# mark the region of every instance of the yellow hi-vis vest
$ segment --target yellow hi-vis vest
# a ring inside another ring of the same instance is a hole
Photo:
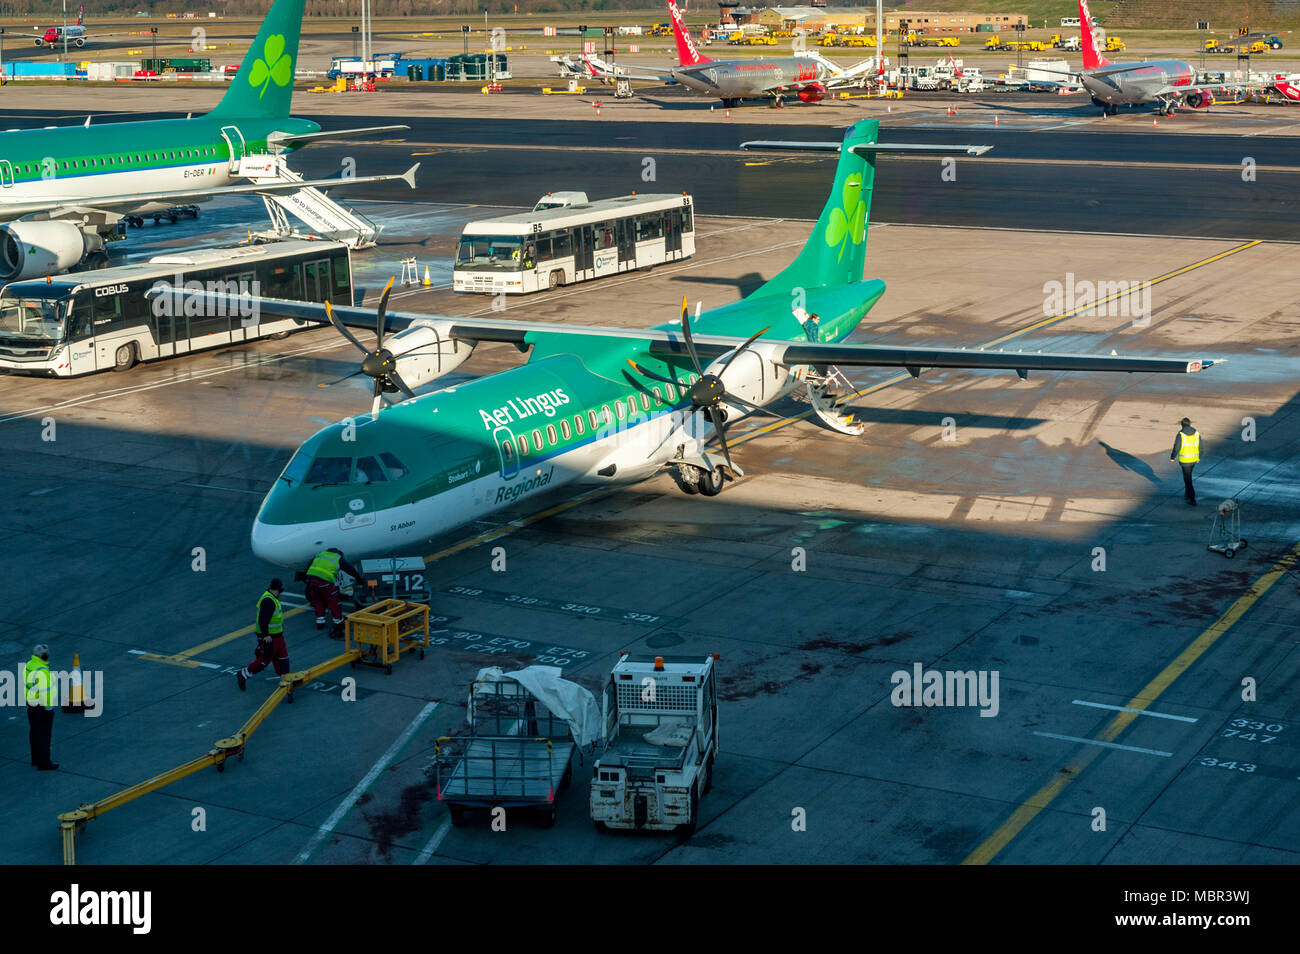
[[[1198,431],[1191,434],[1182,433],[1178,457],[1178,463],[1194,463],[1199,461],[1200,436]]]
[[[321,552],[315,557],[307,571],[307,575],[331,582],[337,579],[340,563],[340,554],[327,550]]]
[[[25,672],[26,701],[29,706],[40,706],[49,709],[54,707],[54,688],[48,662],[35,655],[26,663]]]
[[[262,601],[269,598],[273,601],[275,609],[267,627],[267,632],[272,635],[280,635],[283,631],[283,619],[281,602],[267,589],[257,601],[257,615],[260,619],[260,609]],[[255,619],[255,628],[259,620]]]

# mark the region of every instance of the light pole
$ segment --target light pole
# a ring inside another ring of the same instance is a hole
[[[60,62],[66,62],[67,54],[67,7],[66,0],[63,0],[63,24],[62,37],[63,53]]]

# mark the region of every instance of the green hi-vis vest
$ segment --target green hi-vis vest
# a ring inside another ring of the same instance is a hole
[[[262,601],[268,598],[273,601],[275,609],[267,627],[267,632],[272,635],[280,635],[283,631],[283,618],[281,602],[267,589],[257,601],[257,614],[260,619],[260,608]],[[255,620],[255,628],[259,621]]]
[[[38,705],[48,709],[54,707],[54,688],[48,662],[35,655],[26,663],[25,670],[26,701],[28,705],[34,706]]]
[[[1182,432],[1178,458],[1178,463],[1194,463],[1198,461],[1200,456],[1199,452],[1200,440],[1199,431],[1189,435]]]
[[[307,575],[331,582],[335,581],[338,575],[341,555],[332,551],[327,550],[321,552],[315,557],[307,571]]]

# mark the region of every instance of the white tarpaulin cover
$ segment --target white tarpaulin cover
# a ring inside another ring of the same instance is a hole
[[[601,740],[601,713],[594,696],[590,691],[574,682],[564,679],[560,668],[551,666],[532,666],[506,673],[499,666],[480,669],[475,682],[517,682],[556,716],[569,724],[573,739],[581,747],[587,747]],[[471,694],[469,710],[471,723],[473,719],[474,706]]]

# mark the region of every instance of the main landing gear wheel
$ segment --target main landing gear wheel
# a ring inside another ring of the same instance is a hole
[[[699,478],[699,491],[702,495],[711,497],[717,495],[722,491],[725,479],[723,472],[719,467],[711,470],[701,470]]]

